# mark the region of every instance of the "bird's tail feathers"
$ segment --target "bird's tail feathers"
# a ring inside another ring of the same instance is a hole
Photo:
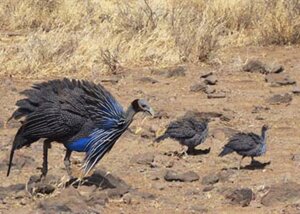
[[[18,149],[19,149],[26,145],[29,145],[33,142],[28,140],[23,136],[23,125],[18,131],[14,139],[11,150],[10,155],[8,167],[7,174],[7,176],[9,176],[12,164],[14,153],[15,150]]]
[[[158,143],[164,140],[169,137],[168,134],[164,134],[160,136],[155,139],[154,142]]]
[[[222,157],[233,152],[233,150],[227,147],[224,147],[223,151],[217,156]]]

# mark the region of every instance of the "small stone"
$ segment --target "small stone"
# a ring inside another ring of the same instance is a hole
[[[146,153],[135,155],[132,157],[131,162],[133,162],[144,165],[151,165],[153,163],[154,159],[154,154],[152,153],[146,152],[148,153]]]
[[[261,116],[258,116],[254,118],[257,120],[263,120],[265,119]]]
[[[203,192],[208,192],[214,189],[214,186],[212,185],[208,185],[210,186],[206,186],[203,188]]]
[[[207,87],[205,83],[203,82],[199,83],[196,83],[190,87],[190,91],[192,92],[196,92],[205,91],[207,90]]]
[[[210,99],[225,98],[226,96],[227,95],[223,92],[216,92],[218,93],[209,94],[208,93],[207,98]]]
[[[300,162],[300,154],[293,154],[291,158],[291,160],[296,162]]]
[[[207,77],[206,77],[204,81],[206,84],[211,85],[216,85],[216,84],[218,81],[216,76],[215,75],[211,75]]]
[[[169,69],[166,76],[168,78],[174,77],[185,76],[186,68],[182,66],[177,67],[172,69]]]
[[[282,86],[287,85],[292,85],[296,83],[296,81],[292,79],[291,79],[289,75],[285,73],[269,73],[271,74],[267,74],[265,78],[266,82],[270,83],[274,85]]]
[[[274,65],[270,68],[270,72],[273,73],[280,73],[284,71],[284,66],[276,64]]]
[[[164,184],[156,183],[151,186],[154,188],[160,190],[164,190],[166,187],[166,185]]]
[[[298,183],[292,182],[284,182],[286,183],[273,184],[267,194],[262,197],[261,202],[264,206],[271,207],[282,204],[288,204],[295,203],[299,202],[300,194],[300,186]]]
[[[131,204],[132,200],[132,198],[131,194],[127,194],[122,197],[124,198],[122,198],[124,203],[127,204]]]
[[[299,86],[295,86],[292,90],[292,93],[298,95],[300,95],[300,87]]]
[[[194,205],[193,206],[192,205],[190,209],[195,212],[197,213],[201,213],[199,214],[203,213],[207,213],[208,211],[209,210],[200,206]]]
[[[119,76],[113,76],[115,77],[111,77],[106,79],[103,79],[100,81],[105,83],[108,82],[106,83],[116,84],[120,81],[121,77]]]
[[[158,81],[150,77],[143,77],[139,79],[140,82],[145,83],[149,83],[153,84],[158,83]]]
[[[230,200],[231,203],[237,205],[241,205],[243,207],[248,206],[253,199],[255,198],[254,194],[251,189],[247,188],[243,188],[241,189],[237,189],[230,193],[231,194],[226,195],[226,198]]]
[[[247,64],[242,67],[242,70],[246,72],[255,72],[265,74],[269,73],[269,67],[265,64],[258,60],[252,59],[253,60],[249,60]]]
[[[212,94],[216,92],[216,90],[215,89],[211,87],[207,87],[205,91],[206,94]]]
[[[200,76],[202,78],[206,78],[214,74],[212,73],[214,72],[210,72],[206,73]]]
[[[164,178],[166,181],[174,181],[187,182],[191,182],[199,180],[199,176],[194,172],[193,171],[189,171],[184,173],[178,173],[174,171],[168,170],[165,175]]]
[[[287,104],[291,102],[292,100],[292,96],[290,94],[286,93],[287,94],[278,94],[274,95],[271,97],[267,99],[267,102],[272,105],[285,104]]]
[[[203,177],[202,182],[200,182],[204,185],[212,185],[219,182],[219,177],[217,175],[213,174],[209,174],[209,175]]]
[[[55,187],[49,184],[38,183],[33,190],[35,190],[31,193],[36,194],[45,194],[47,195],[53,193],[55,189]]]

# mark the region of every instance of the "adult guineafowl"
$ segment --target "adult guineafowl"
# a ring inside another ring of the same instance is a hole
[[[43,145],[43,158],[42,177],[46,176],[48,169],[47,157],[49,148],[52,142],[62,143],[66,148],[64,163],[70,177],[71,177],[70,156],[73,151],[82,152],[86,153],[85,159],[82,168],[85,176],[97,164],[106,153],[110,151],[118,139],[125,131],[131,123],[135,114],[139,112],[146,112],[153,115],[153,110],[145,100],[141,99],[134,100],[125,111],[113,96],[101,85],[82,80],[71,80],[66,78],[62,80],[53,80],[33,85],[31,89],[20,92],[27,97],[16,102],[18,108],[12,115],[10,119],[16,119],[25,118],[14,139],[11,151],[7,175],[9,176],[15,150],[23,147],[28,146],[42,138],[45,139]]]
[[[177,141],[182,145],[187,147],[188,148],[186,152],[188,154],[195,154],[203,150],[196,150],[195,147],[201,144],[206,140],[208,133],[208,121],[210,121],[206,118],[199,118],[196,114],[192,112],[188,112],[182,117],[181,117],[176,120],[171,122],[168,126],[164,134],[155,139],[155,142],[159,142],[167,138],[169,138],[173,139]],[[205,150],[205,154],[209,152],[209,150]]]
[[[242,161],[245,157],[251,157],[253,163],[255,157],[265,154],[266,150],[266,143],[267,137],[266,133],[268,129],[268,125],[264,125],[262,128],[260,136],[254,133],[238,133],[232,136],[229,140],[229,141],[224,147],[222,151],[218,156],[222,157],[233,152],[235,152],[240,155],[242,156],[242,157],[239,163],[238,170],[240,169]]]

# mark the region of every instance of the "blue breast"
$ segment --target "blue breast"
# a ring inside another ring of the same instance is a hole
[[[87,145],[91,138],[89,137],[84,137],[86,138],[81,138],[73,142],[66,145],[67,148],[72,151],[82,152],[86,152],[87,150]]]

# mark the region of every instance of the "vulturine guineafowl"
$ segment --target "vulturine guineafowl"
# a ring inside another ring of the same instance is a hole
[[[210,119],[197,117],[196,113],[191,112],[187,112],[184,116],[179,118],[176,120],[171,122],[168,126],[164,134],[155,139],[155,142],[159,142],[167,138],[169,138],[173,139],[177,141],[182,145],[187,146],[188,148],[186,152],[188,154],[194,154],[202,150],[196,150],[195,147],[202,143],[206,140],[208,133],[208,124],[209,120]],[[208,149],[205,153],[209,153]]]
[[[23,147],[28,146],[44,137],[43,150],[43,159],[42,176],[46,176],[48,169],[47,157],[50,144],[55,141],[63,144],[66,148],[64,163],[70,177],[71,177],[70,158],[72,152],[74,151],[87,153],[82,167],[85,176],[97,164],[106,153],[110,151],[118,139],[124,132],[132,122],[134,115],[138,112],[146,112],[154,115],[153,110],[145,100],[141,99],[136,99],[131,103],[125,112],[122,107],[112,95],[101,85],[82,80],[71,80],[66,78],[62,80],[53,80],[33,85],[31,89],[20,92],[27,97],[16,102],[18,108],[11,117],[15,119],[25,118],[14,139],[11,151],[7,175],[9,175],[15,150]]]
[[[262,128],[261,132],[261,136],[258,135],[254,133],[238,133],[234,135],[230,138],[228,143],[224,146],[223,151],[218,156],[222,157],[233,152],[235,152],[240,155],[242,156],[242,157],[239,163],[238,170],[240,169],[242,161],[245,157],[251,157],[253,163],[255,157],[265,154],[266,150],[266,143],[267,137],[266,133],[268,129],[268,125],[264,125]]]

